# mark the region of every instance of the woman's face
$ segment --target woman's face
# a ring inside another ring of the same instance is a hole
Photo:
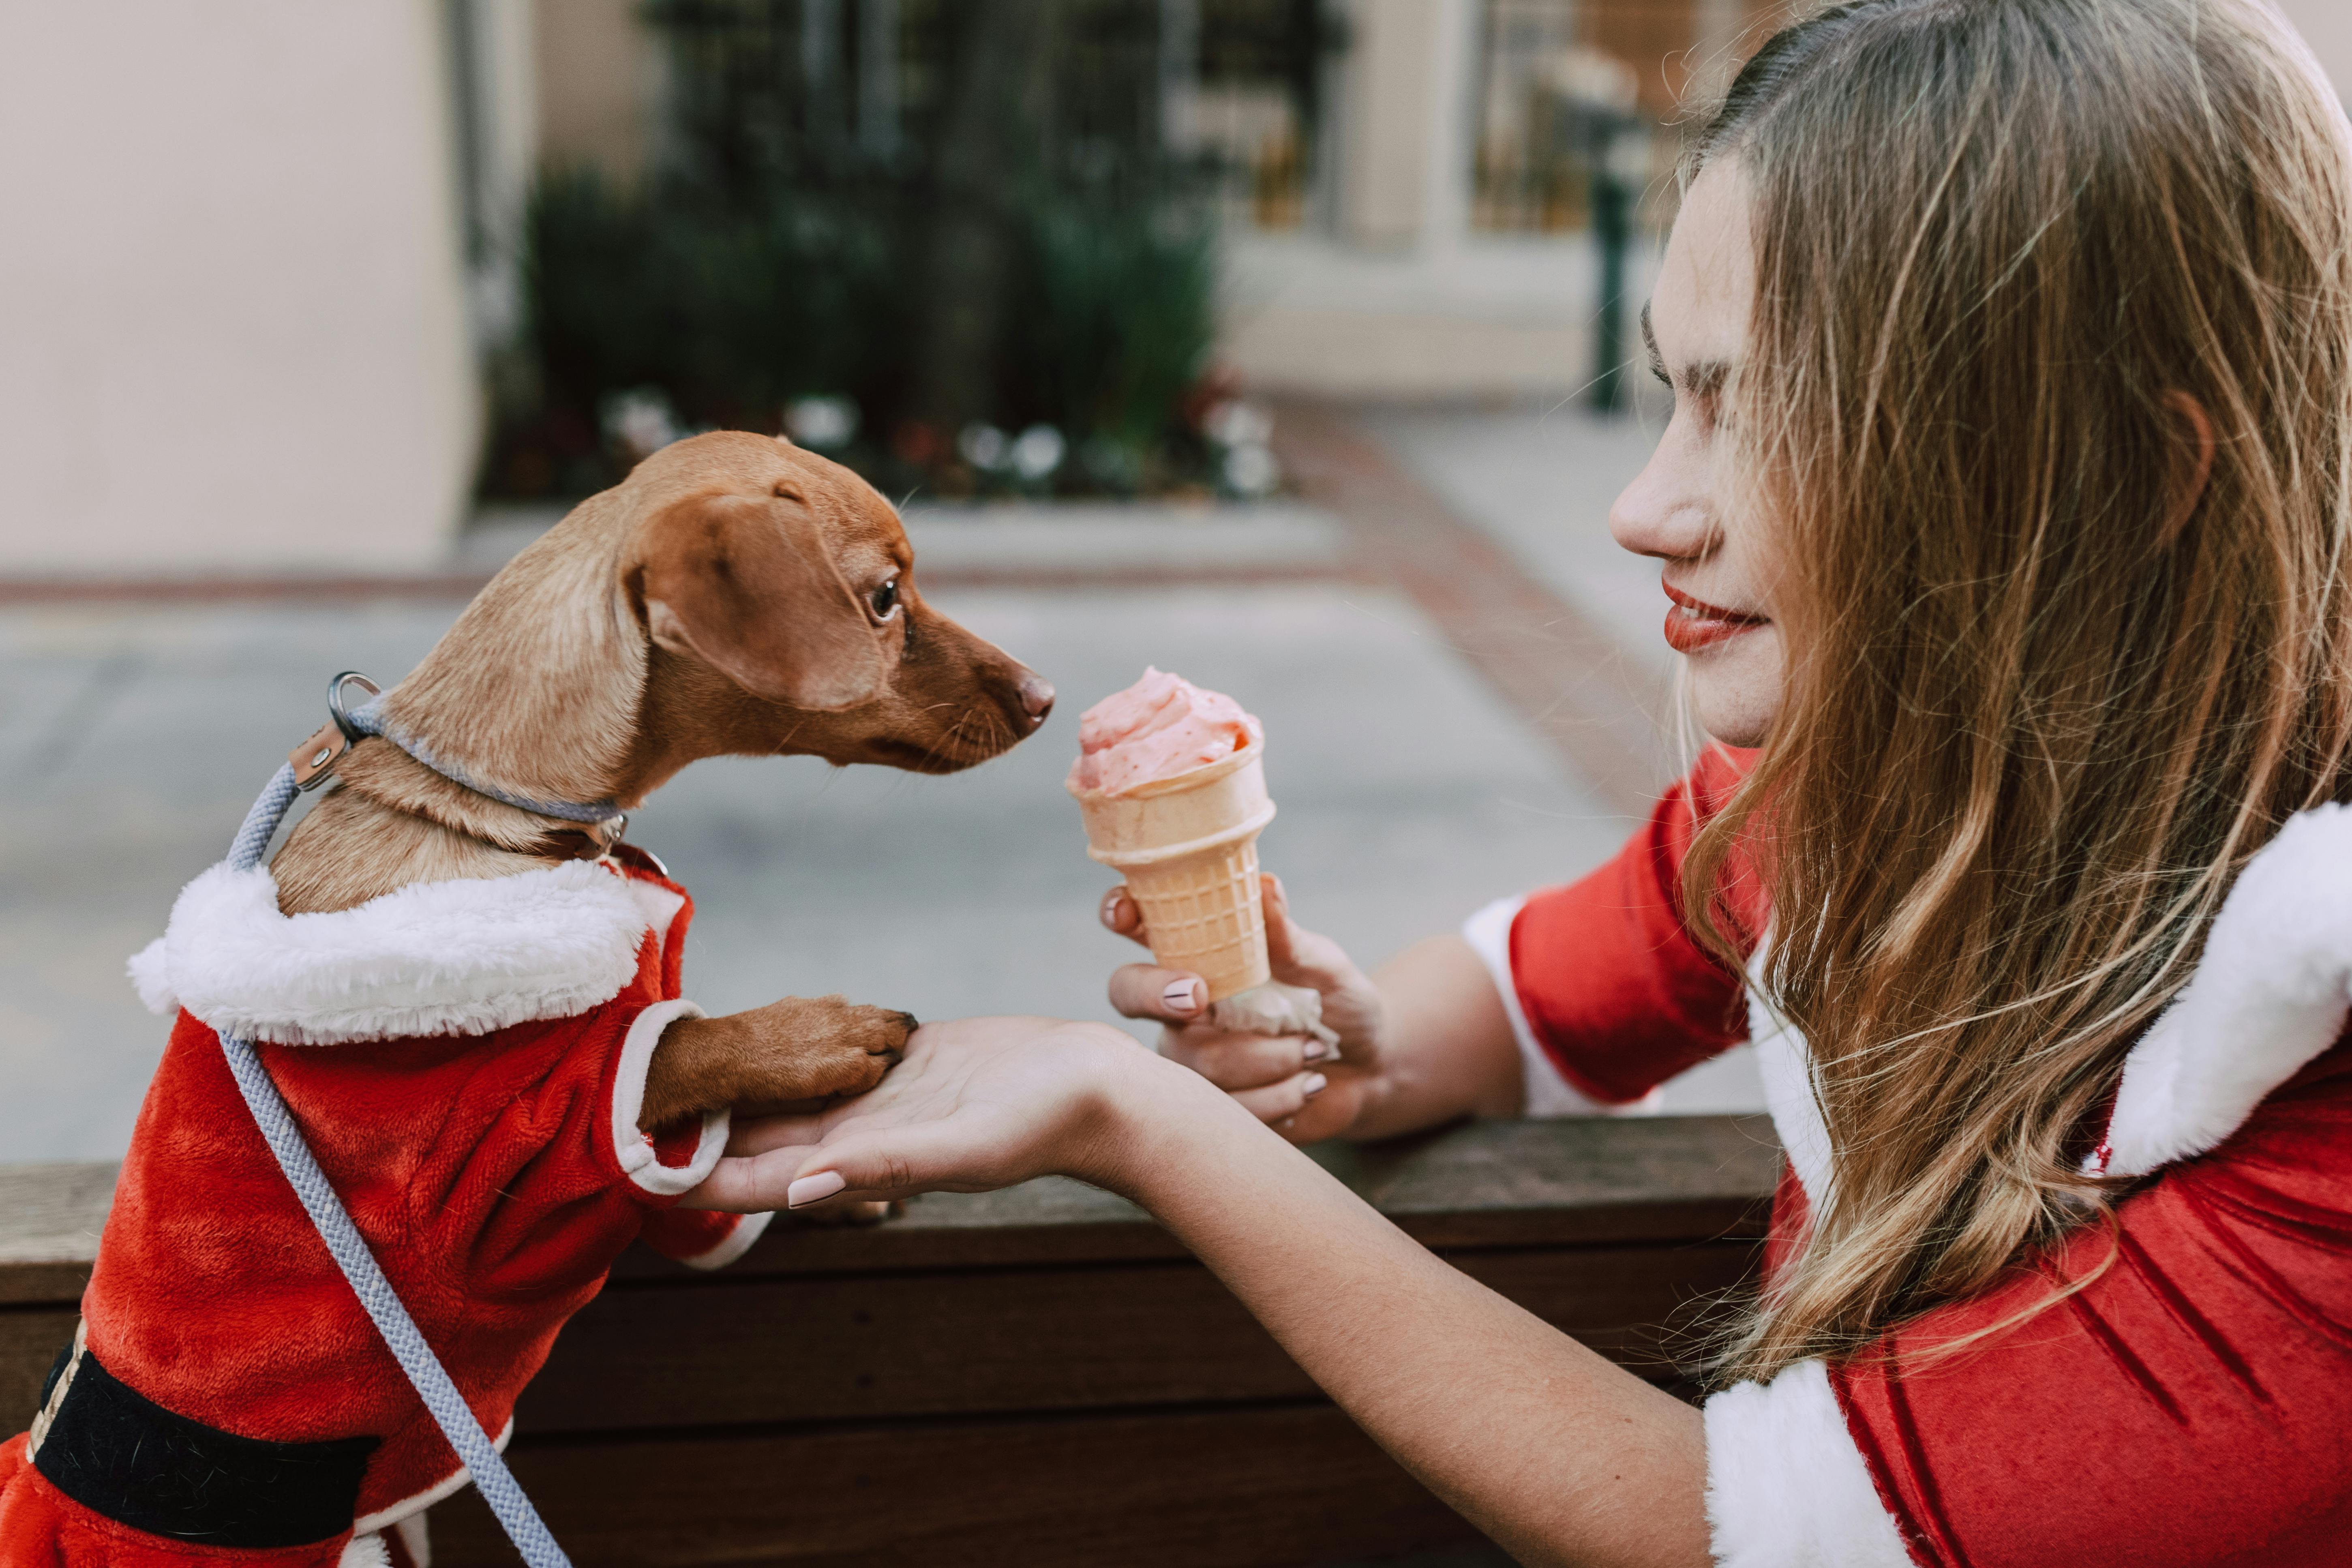
[[[1730,425],[1737,416],[1738,374],[1746,352],[1755,280],[1746,183],[1735,161],[1714,163],[1690,186],[1643,321],[1654,371],[1674,389],[1674,414],[1648,465],[1611,510],[1611,532],[1622,548],[1663,561],[1662,581],[1669,604],[1664,635],[1688,665],[1690,694],[1697,721],[1715,739],[1735,746],[1760,745],[1780,710],[1785,651],[1774,616],[1765,520],[1754,515],[1753,491],[1735,470]]]

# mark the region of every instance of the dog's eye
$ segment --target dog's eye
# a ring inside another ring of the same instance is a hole
[[[887,620],[898,605],[898,582],[894,578],[887,581],[873,591],[869,597],[869,603],[877,619]]]

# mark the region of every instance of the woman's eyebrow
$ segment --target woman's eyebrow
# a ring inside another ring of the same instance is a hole
[[[1718,396],[1730,377],[1733,367],[1730,362],[1722,360],[1697,361],[1685,368],[1680,384],[1686,395],[1709,401]],[[1648,356],[1650,369],[1660,382],[1672,386],[1677,384],[1667,368],[1655,337],[1649,303],[1645,302],[1640,315],[1640,328]]]

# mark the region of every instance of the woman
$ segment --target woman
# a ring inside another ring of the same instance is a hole
[[[2300,44],[2258,0],[1858,0],[1782,33],[1748,66],[1697,148],[1648,319],[1675,418],[1612,521],[1625,546],[1660,559],[1696,713],[1716,748],[1615,861],[1581,883],[1498,907],[1367,978],[1268,891],[1277,973],[1322,990],[1343,1051],[1206,1033],[1189,978],[1136,966],[1113,984],[1122,1009],[1171,1025],[1158,1058],[1099,1027],[1034,1019],[968,1020],[922,1030],[905,1065],[866,1100],[749,1139],[705,1195],[727,1207],[995,1185],[1060,1171],[1133,1196],[1195,1249],[1339,1404],[1431,1487],[1527,1561],[1684,1564],[2311,1563],[2342,1561],[2352,1517],[2352,1057],[2344,1037],[2351,948],[2352,748],[2352,132]],[[1453,1118],[1624,1100],[1750,1034],[1789,1157],[1764,1291],[1732,1339],[1703,1414],[1655,1391],[1433,1258],[1276,1137],[1380,1136]]]

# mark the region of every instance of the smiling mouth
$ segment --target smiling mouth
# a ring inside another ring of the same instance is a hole
[[[1674,605],[1665,615],[1664,638],[1675,652],[1687,655],[1721,643],[1769,623],[1768,618],[1745,615],[1701,601],[1662,582],[1662,587]]]

